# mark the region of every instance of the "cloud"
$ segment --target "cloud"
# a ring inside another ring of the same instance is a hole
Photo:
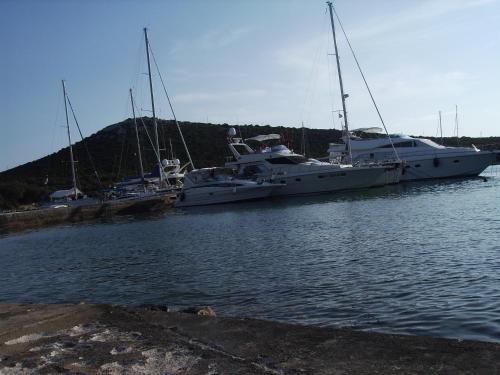
[[[369,23],[364,23],[360,28],[353,30],[347,30],[352,39],[370,39],[376,36],[383,34],[393,33],[403,29],[409,30],[413,25],[442,16],[450,13],[477,7],[487,6],[498,2],[498,0],[427,0],[419,2],[417,6],[389,15],[385,14],[382,19],[376,19]]]
[[[197,36],[190,40],[177,40],[170,51],[170,55],[176,55],[186,51],[191,51],[194,49],[198,49],[211,50],[223,48],[233,44],[245,36],[252,32],[253,29],[249,27],[241,27],[236,29],[226,30],[217,29],[217,30],[206,31],[201,35]]]
[[[249,98],[253,98],[262,97],[266,95],[268,91],[261,89],[248,89],[246,90],[229,91],[215,92],[198,92],[182,93],[175,95],[174,100],[177,103],[188,103],[225,102],[245,99]]]

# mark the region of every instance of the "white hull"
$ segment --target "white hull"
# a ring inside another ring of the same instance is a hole
[[[270,196],[272,192],[276,187],[270,184],[255,185],[251,185],[232,187],[196,187],[183,190],[179,195],[174,205],[176,207],[182,207],[231,203],[249,200],[262,199]]]
[[[310,171],[311,166],[308,173],[289,172],[282,175],[274,175],[274,181],[286,185],[272,192],[273,196],[324,193],[346,190],[366,188],[371,187],[385,185],[387,180],[393,180],[392,173],[390,178],[383,167],[368,167],[318,168],[321,171]]]
[[[391,137],[400,159],[406,163],[401,181],[474,176],[479,174],[496,160],[495,152],[481,151],[474,147],[445,147],[425,138],[416,138],[400,135]],[[358,161],[383,161],[394,160],[395,155],[388,138],[362,139],[351,139],[353,160]],[[331,144],[329,150],[331,159],[343,158],[345,145],[340,144]]]
[[[456,155],[445,155],[433,157],[415,156],[411,157],[399,156],[406,160],[406,166],[400,181],[405,181],[442,178],[462,177],[477,176],[489,166],[493,161],[492,153],[488,152],[472,152],[468,154]]]

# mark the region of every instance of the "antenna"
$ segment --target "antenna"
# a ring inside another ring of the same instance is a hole
[[[305,134],[304,123],[302,120],[302,133],[301,148],[301,152],[305,157]]]
[[[441,144],[443,144],[443,137],[442,124],[442,120],[441,111],[439,111],[439,128],[440,132]]]

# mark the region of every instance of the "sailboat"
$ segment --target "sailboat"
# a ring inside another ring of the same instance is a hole
[[[384,128],[386,137],[382,133],[382,128],[374,127],[356,129],[349,131],[345,109],[345,99],[342,86],[342,82],[339,68],[339,80],[341,89],[345,123],[345,132],[342,138],[343,143],[332,143],[328,149],[330,161],[349,159],[349,162],[361,165],[372,163],[398,163],[403,161],[403,167],[400,179],[402,181],[456,177],[476,176],[495,161],[496,156],[494,152],[480,150],[475,147],[446,147],[438,144],[428,139],[411,137],[406,135],[392,135],[388,133],[377,106],[345,32],[343,32],[365,83],[366,87]],[[335,38],[335,34],[332,9],[332,3],[328,2],[333,33]],[[441,118],[441,112],[439,112],[439,129],[441,140],[443,140]],[[375,134],[381,134],[376,137],[364,138],[358,135]],[[335,48],[338,68],[339,60],[336,45]],[[456,129],[458,136],[458,121],[456,112]]]
[[[403,173],[403,164],[399,158],[398,154],[395,148],[392,146],[396,159],[387,161],[361,160],[353,160],[351,138],[347,135],[343,151],[339,158],[329,160],[332,162],[339,162],[343,164],[354,165],[358,167],[367,166],[372,167],[377,166],[385,168],[385,178],[386,184],[395,184],[399,182]],[[333,40],[339,84],[342,104],[342,114],[339,113],[339,117],[343,118],[344,123],[343,130],[345,135],[350,134],[348,123],[348,119],[346,107],[346,99],[349,95],[344,93],[344,89],[341,71],[341,68],[336,36],[332,2],[328,1],[327,3],[329,11]],[[367,84],[366,84],[371,98],[377,110],[377,112],[385,128],[382,118]],[[362,74],[365,83],[364,75]]]
[[[124,178],[121,182],[116,184],[112,190],[107,192],[108,196],[121,199],[128,198],[140,198],[144,196],[150,196],[153,194],[169,194],[179,192],[182,187],[182,182],[184,175],[183,170],[189,165],[193,166],[192,161],[179,125],[159,71],[160,78],[177,127],[190,162],[181,167],[180,159],[174,158],[172,153],[172,159],[161,159],[155,103],[151,70],[150,51],[150,44],[147,32],[147,28],[144,28],[144,33],[148,71],[148,76],[154,134],[153,140],[148,136],[152,144],[155,158],[155,164],[151,173],[144,173],[137,121],[135,111],[135,104],[132,89],[129,89],[137,146],[140,169],[140,176],[128,177]],[[144,128],[147,133],[147,126],[143,123]]]
[[[69,121],[68,108],[68,102],[69,100],[66,89],[66,84],[64,80],[62,80],[62,85],[64,102],[66,125],[69,148],[71,170],[72,182],[72,187],[68,189],[64,189],[55,191],[50,194],[49,195],[50,202],[54,205],[70,205],[72,206],[77,205],[97,203],[97,200],[86,196],[77,186],[77,178],[73,148]]]

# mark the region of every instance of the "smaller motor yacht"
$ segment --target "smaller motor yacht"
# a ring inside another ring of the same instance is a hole
[[[176,200],[174,207],[181,207],[207,205],[238,202],[243,201],[260,199],[269,197],[274,189],[278,189],[283,185],[262,181],[264,180],[254,180],[235,175],[234,170],[227,168],[214,167],[210,168],[197,169],[184,174],[184,185]]]
[[[349,133],[349,138],[353,162],[365,163],[370,162],[386,162],[396,159],[395,149],[398,157],[406,163],[401,177],[401,181],[442,178],[476,176],[494,162],[496,157],[494,152],[488,151],[482,151],[475,147],[449,147],[440,145],[428,139],[411,137],[406,135],[396,135],[382,136],[380,127],[356,129]],[[336,161],[341,160],[347,157],[346,144],[348,139],[344,136],[343,143],[331,144],[328,150],[330,161]]]

